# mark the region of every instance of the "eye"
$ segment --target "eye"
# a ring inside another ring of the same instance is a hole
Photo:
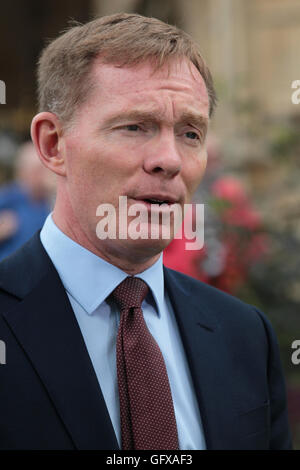
[[[136,131],[140,130],[140,126],[136,124],[131,124],[124,126],[125,129],[129,131]]]
[[[189,139],[194,140],[199,140],[199,137],[197,133],[192,131],[188,131],[190,132],[186,132],[185,134]]]

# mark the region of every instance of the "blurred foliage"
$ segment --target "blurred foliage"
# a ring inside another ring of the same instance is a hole
[[[294,365],[291,361],[292,350],[291,345],[295,339],[300,339],[300,193],[299,189],[300,171],[300,135],[299,131],[300,121],[300,116],[296,114],[291,116],[266,116],[254,101],[237,106],[244,126],[244,136],[253,141],[253,152],[259,148],[263,150],[257,152],[258,156],[252,163],[252,167],[256,165],[255,175],[252,179],[252,199],[256,200],[255,207],[261,207],[263,215],[263,225],[269,239],[267,256],[253,263],[249,269],[246,282],[239,286],[234,294],[249,303],[257,305],[261,310],[265,312],[273,325],[278,338],[283,366],[287,384],[289,414],[295,448],[300,448],[300,366]],[[259,189],[255,192],[255,183],[258,178],[260,182]]]
[[[291,156],[294,152],[296,148],[299,149],[300,145],[300,136],[299,129],[297,129],[292,126],[287,127],[286,125],[281,127],[276,127],[274,130],[274,136],[270,143],[271,149],[271,155],[275,158],[280,160],[282,159],[286,160],[286,158]]]

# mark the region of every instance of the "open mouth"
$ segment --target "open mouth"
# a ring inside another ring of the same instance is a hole
[[[143,199],[143,201],[147,202],[147,203],[159,205],[166,204],[172,204],[172,202],[168,200],[151,199]]]
[[[134,200],[138,202],[143,202],[147,204],[148,205],[155,205],[159,206],[164,205],[172,205],[178,202],[179,202],[179,198],[173,195],[165,193],[143,193],[145,194],[140,194],[133,197]]]

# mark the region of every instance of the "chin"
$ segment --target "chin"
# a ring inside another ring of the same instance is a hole
[[[135,240],[129,239],[127,240],[121,240],[123,246],[130,252],[132,252],[132,255],[141,257],[143,256],[149,258],[155,256],[159,254],[171,243],[172,239],[137,239]]]
[[[170,231],[166,232],[163,230],[161,225],[157,226],[157,230],[155,230],[155,236],[151,236],[151,230],[148,223],[140,227],[138,232],[132,232],[130,236],[129,230],[126,231],[127,238],[120,237],[121,232],[117,229],[118,236],[115,238],[108,237],[102,240],[98,239],[97,242],[98,251],[105,255],[105,259],[109,259],[120,260],[120,261],[125,260],[138,264],[143,263],[158,257],[163,250],[169,245],[173,238],[174,227],[170,227]]]

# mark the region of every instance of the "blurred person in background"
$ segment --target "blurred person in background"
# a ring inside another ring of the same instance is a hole
[[[54,188],[53,176],[41,163],[37,155],[34,145],[30,142],[25,142],[20,146],[16,156],[15,171],[15,180],[7,184],[0,189],[0,259],[5,258],[26,242],[37,230],[41,228],[45,220],[51,209],[51,198]]]

